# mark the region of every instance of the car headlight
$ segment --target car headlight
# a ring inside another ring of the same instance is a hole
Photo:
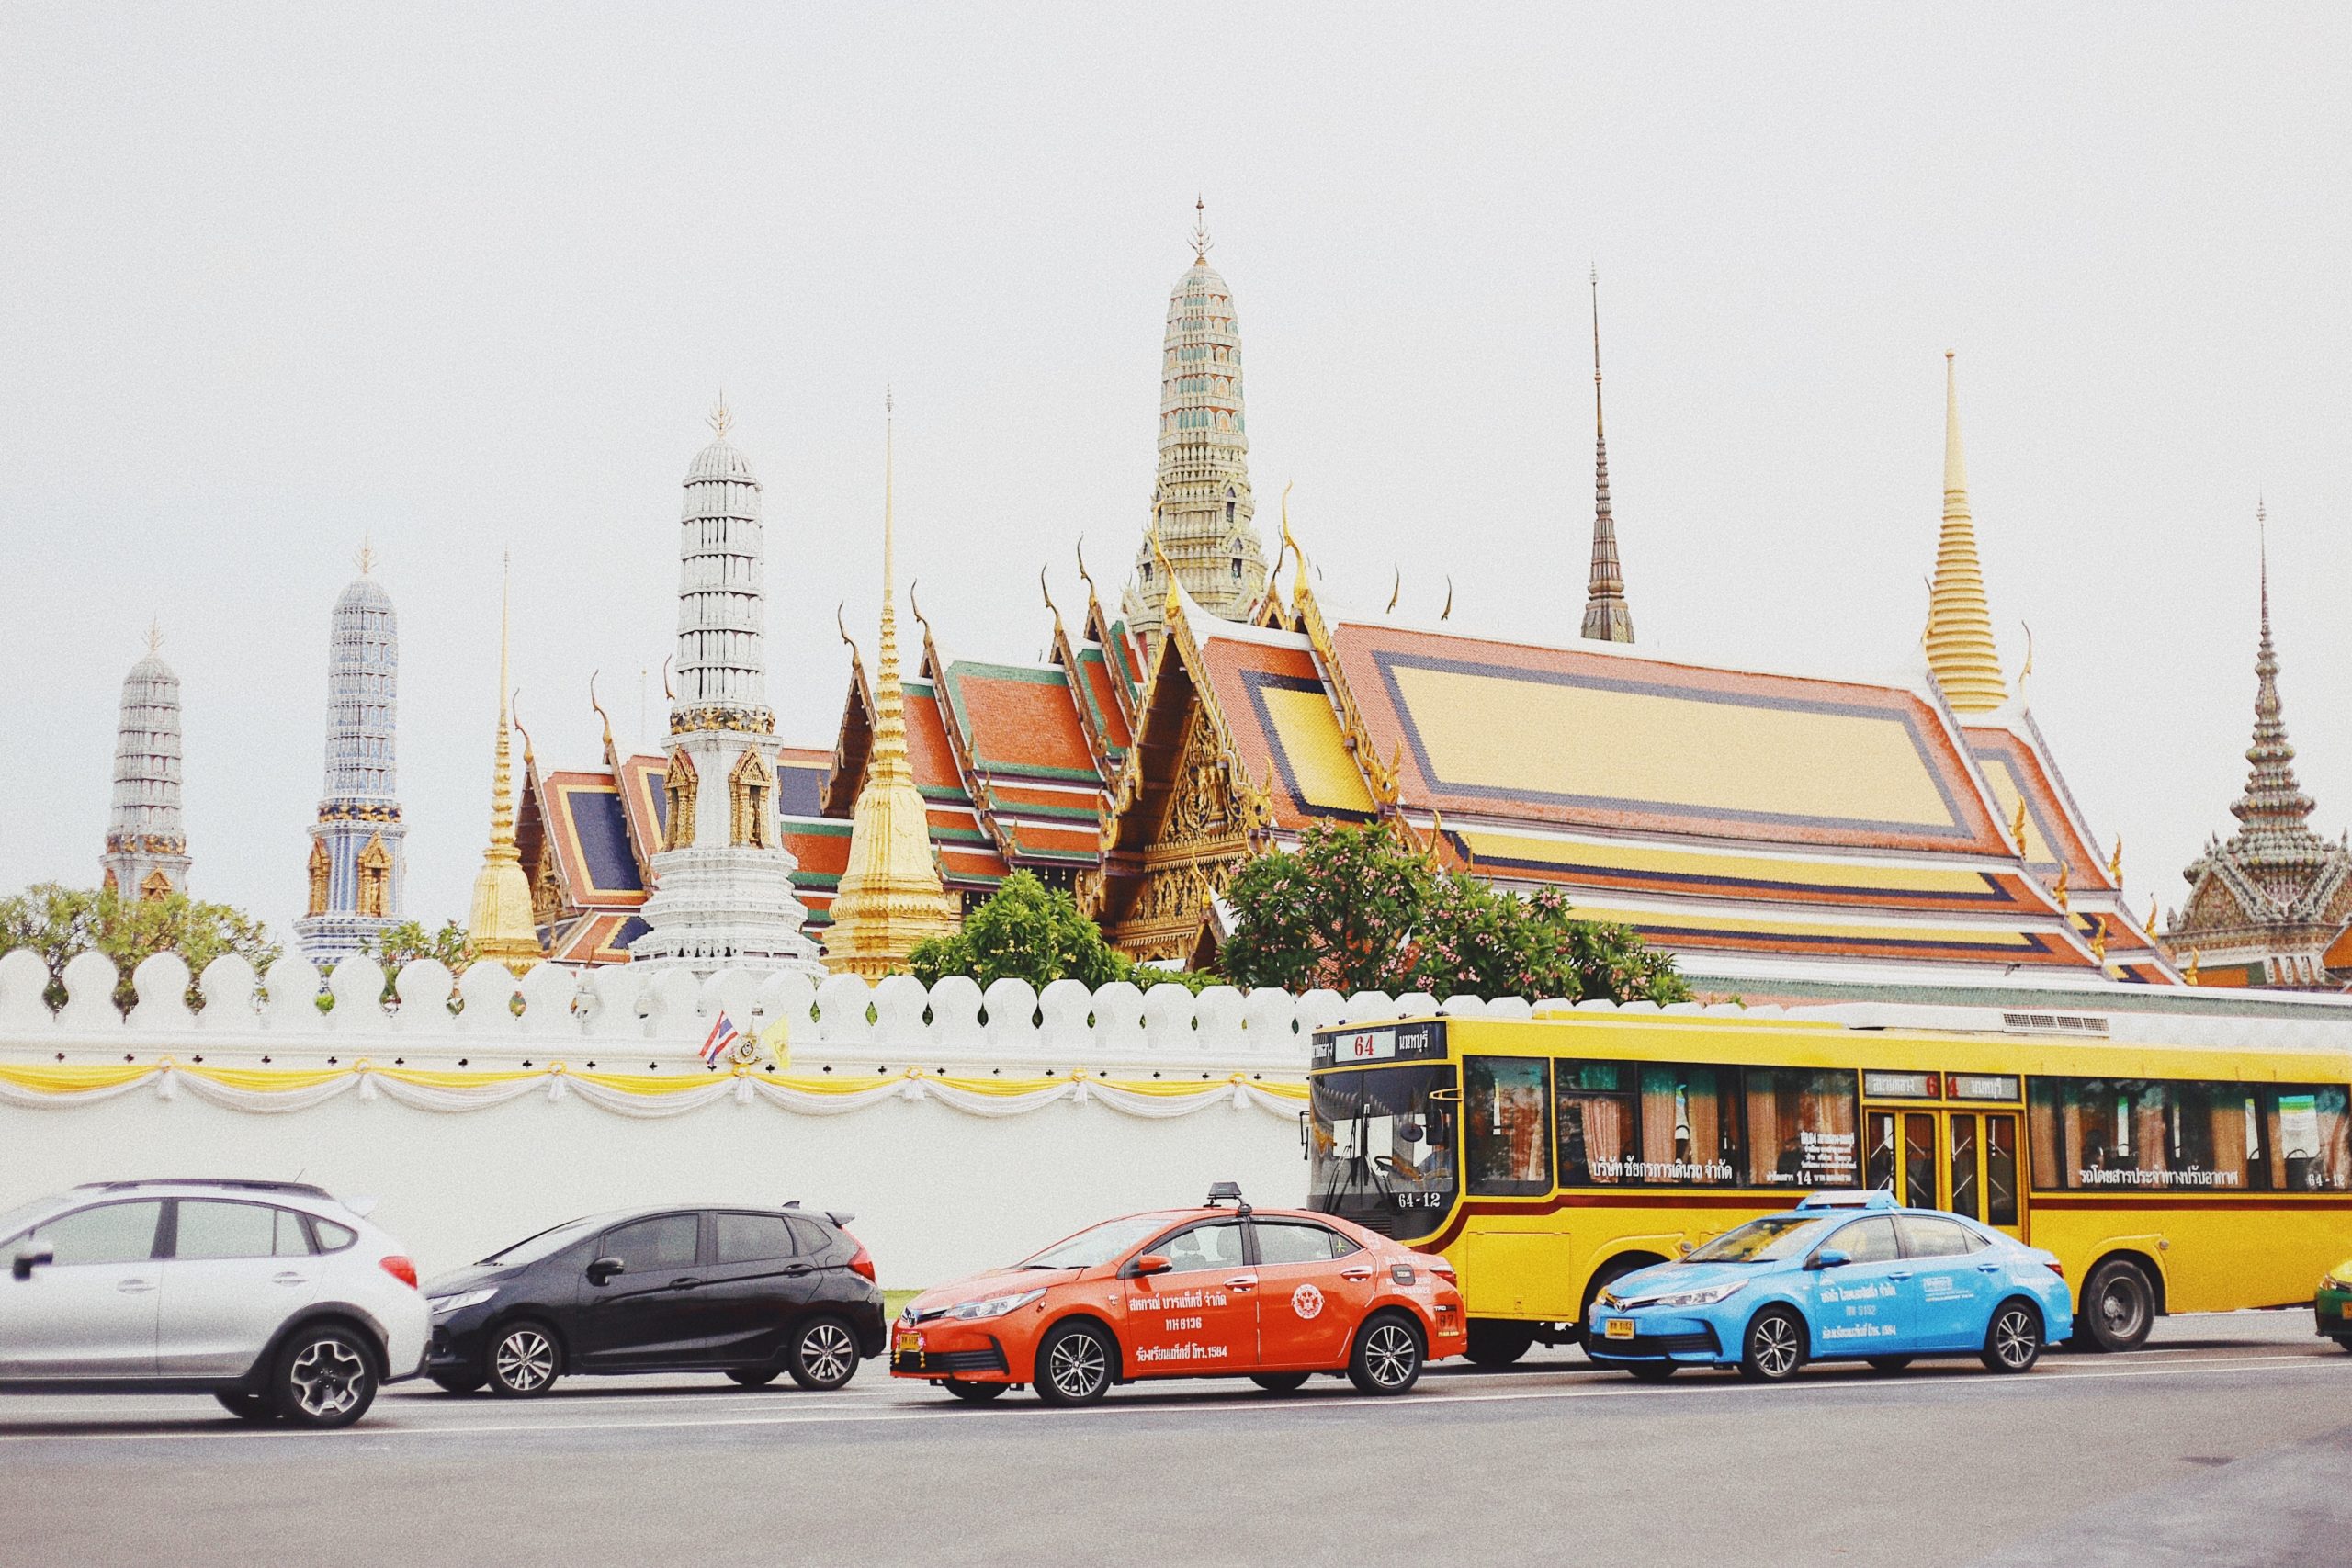
[[[968,1321],[1000,1317],[1040,1299],[1046,1292],[1042,1287],[1023,1292],[966,1302],[948,1309],[944,1315],[951,1319]]]
[[[1710,1306],[1728,1299],[1744,1288],[1744,1280],[1725,1284],[1661,1295],[1638,1304],[1646,1306],[1669,1308]]]
[[[496,1286],[456,1293],[427,1298],[432,1316],[445,1315],[489,1301],[497,1293]]]

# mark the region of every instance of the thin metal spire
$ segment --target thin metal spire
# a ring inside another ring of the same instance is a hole
[[[1635,638],[1626,597],[1614,527],[1609,482],[1602,404],[1602,379],[1598,307],[1597,264],[1590,276],[1595,397],[1596,463],[1595,513],[1587,603],[1580,633],[1587,639],[1631,643]]]
[[[1213,240],[1205,226],[1204,207],[1204,194],[1196,194],[1196,218],[1190,240],[1195,254],[1196,265],[1205,266],[1207,254],[1213,246]]]

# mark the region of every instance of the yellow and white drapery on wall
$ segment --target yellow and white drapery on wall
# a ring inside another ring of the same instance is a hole
[[[311,1109],[346,1093],[435,1112],[474,1111],[538,1094],[554,1102],[571,1097],[615,1114],[642,1119],[680,1115],[729,1100],[740,1105],[763,1103],[795,1114],[836,1116],[896,1100],[933,1100],[967,1115],[1000,1118],[1028,1113],[1064,1100],[1150,1120],[1184,1117],[1221,1104],[1290,1118],[1305,1106],[1308,1092],[1305,1084],[1259,1081],[1240,1073],[1207,1081],[1117,1080],[1079,1074],[1020,1079],[942,1075],[913,1067],[868,1078],[782,1076],[739,1065],[730,1073],[668,1076],[572,1070],[560,1062],[528,1070],[447,1071],[356,1063],[327,1069],[239,1068],[177,1063],[167,1058],[156,1063],[96,1066],[0,1066],[0,1106],[59,1110],[91,1105],[147,1089],[167,1100],[181,1094],[233,1111],[281,1114]]]

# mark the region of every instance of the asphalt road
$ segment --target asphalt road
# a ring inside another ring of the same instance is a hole
[[[393,1388],[358,1428],[323,1436],[243,1427],[205,1399],[30,1397],[0,1399],[0,1561],[14,1565],[334,1563],[1857,1563],[2277,1564],[2335,1561],[2352,1524],[2352,1357],[2310,1336],[2307,1313],[2192,1316],[2163,1322],[2151,1348],[2123,1358],[2060,1354],[2024,1378],[1993,1377],[1970,1361],[1920,1363],[1898,1376],[1819,1367],[1782,1388],[1690,1372],[1659,1388],[1592,1369],[1575,1352],[1542,1353],[1506,1373],[1442,1366],[1408,1399],[1374,1402],[1324,1380],[1289,1399],[1224,1382],[1125,1387],[1091,1412],[1051,1412],[1023,1393],[975,1409],[868,1368],[840,1394],[739,1390],[718,1380],[572,1380],[536,1403],[448,1397],[424,1384]]]

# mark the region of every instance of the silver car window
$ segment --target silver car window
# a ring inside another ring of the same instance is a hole
[[[270,1205],[210,1200],[181,1199],[178,1203],[177,1235],[174,1257],[183,1260],[218,1260],[307,1254],[310,1249],[298,1216]]]
[[[158,1199],[96,1205],[70,1213],[40,1225],[30,1238],[46,1243],[54,1249],[54,1267],[138,1262],[153,1257],[164,1203]]]

